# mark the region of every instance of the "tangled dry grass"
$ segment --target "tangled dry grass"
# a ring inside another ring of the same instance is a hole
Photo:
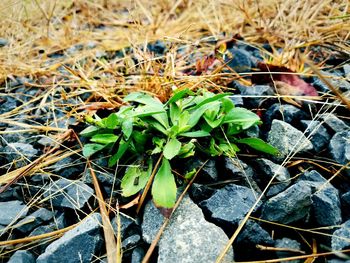
[[[219,90],[226,90],[225,83],[222,78],[234,79],[241,77],[234,73],[222,76],[216,73],[198,76],[189,76],[182,73],[186,70],[196,66],[188,63],[190,57],[195,57],[199,54],[210,54],[213,50],[212,42],[228,39],[238,35],[248,44],[262,50],[265,42],[274,47],[272,54],[266,51],[266,59],[273,64],[285,66],[301,74],[311,73],[306,71],[301,56],[308,56],[317,62],[317,67],[322,69],[324,60],[331,56],[350,56],[350,2],[346,0],[282,0],[213,0],[207,1],[177,0],[157,1],[135,0],[131,1],[83,0],[70,1],[46,0],[2,0],[0,10],[0,37],[8,40],[9,44],[0,49],[0,91],[8,88],[7,83],[16,77],[26,77],[24,83],[29,89],[33,86],[42,88],[42,93],[31,100],[40,101],[39,108],[49,103],[55,108],[64,109],[61,100],[47,101],[47,97],[56,93],[61,93],[61,99],[74,98],[85,93],[93,94],[85,101],[80,101],[80,105],[74,105],[70,111],[65,112],[67,117],[79,118],[78,109],[114,108],[119,106],[123,96],[133,90],[145,90],[165,100],[170,94],[173,86],[195,88],[209,85]],[[55,136],[58,142],[65,129],[33,124],[29,125],[16,120],[16,116],[34,109],[27,109],[23,105],[0,116],[0,122],[16,124],[24,129],[19,132],[32,132]],[[41,169],[72,153],[67,149],[44,156],[38,162],[0,176],[0,185],[8,183],[20,175],[32,174]],[[161,60],[146,50],[147,44],[160,39],[167,43],[169,51]],[[139,61],[136,65],[127,50],[131,46]],[[125,52],[123,58],[113,57],[114,52]],[[108,59],[97,57],[97,52],[103,52]],[[68,87],[71,92],[67,93],[58,87]],[[319,53],[311,52],[313,47],[319,47]],[[184,52],[179,52],[179,46],[184,47]],[[62,232],[52,234],[58,237]]]

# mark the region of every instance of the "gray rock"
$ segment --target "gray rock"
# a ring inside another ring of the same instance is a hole
[[[346,219],[350,219],[350,191],[349,191],[345,193],[341,196],[341,201],[343,209],[342,208],[343,214],[346,218]]]
[[[350,64],[345,64],[343,67],[343,69],[345,77],[346,78],[350,80]]]
[[[334,86],[338,88],[342,91],[345,91],[350,90],[350,83],[344,79],[344,78],[340,72],[337,72],[335,71],[331,73],[332,72],[321,71],[321,74],[325,76],[327,76],[327,80]],[[313,83],[314,86],[324,92],[328,92],[330,91],[327,85],[321,80],[317,77],[315,77],[315,79]]]
[[[326,263],[350,263],[350,260],[345,260],[335,259],[331,259],[326,261],[328,262]]]
[[[337,189],[333,187],[327,187],[312,195],[312,206],[313,214],[318,225],[319,226],[332,226],[340,224],[342,221],[340,201],[339,194]]]
[[[204,216],[200,208],[192,202],[190,198],[186,196],[174,213],[158,244],[159,248],[158,259],[158,263],[171,262],[192,262],[190,263],[214,262],[228,241],[228,238],[222,229],[209,222],[205,221]],[[152,242],[164,220],[164,218],[150,201],[145,208],[142,226],[143,233],[143,239],[148,243]],[[233,250],[230,249],[223,262],[233,262]]]
[[[113,185],[113,182],[115,185],[118,181],[113,174],[106,171],[100,171],[100,169],[96,168],[94,169],[95,173],[95,174],[99,182],[104,185]],[[84,173],[84,175],[82,179],[83,182],[87,184],[93,184],[91,173],[89,169],[87,169]]]
[[[295,240],[294,240],[287,238],[283,238],[281,239],[277,239],[275,242],[275,247],[278,248],[284,248],[287,250],[296,250],[300,251],[301,249],[301,244]],[[284,258],[288,257],[297,256],[301,254],[299,253],[294,253],[290,251],[277,251],[276,254],[278,258]],[[299,260],[292,260],[290,261],[287,262],[297,263],[302,262]]]
[[[205,184],[201,184],[193,183],[191,186],[189,193],[190,196],[192,200],[196,203],[197,203],[204,200],[209,198],[215,191],[215,189],[210,187]]]
[[[74,209],[81,209],[88,201],[92,197],[94,193],[93,189],[80,181],[74,181],[62,178],[57,181],[52,183],[44,194],[45,197],[49,197],[51,202],[53,206],[58,207],[64,207]]]
[[[48,210],[44,208],[40,208],[28,216],[18,222],[15,227],[20,231],[23,233],[26,233],[32,230],[36,227],[49,220],[53,218],[54,214],[53,212]]]
[[[232,69],[238,73],[246,72],[250,72],[251,70],[252,64],[251,55],[247,51],[240,49],[236,48],[232,48],[228,50],[231,52],[231,56],[226,59],[226,62],[228,62],[228,66]]]
[[[236,108],[237,107],[243,107],[243,105],[244,105],[242,96],[238,95],[232,95],[234,96],[230,96],[230,98],[234,104]]]
[[[203,183],[212,183],[217,182],[218,178],[218,173],[215,160],[211,159],[202,167],[200,174],[197,178],[198,178],[198,182]],[[197,169],[203,165],[206,162],[196,157],[194,157],[186,162],[185,166],[186,168],[186,172],[189,172],[193,170],[193,169]]]
[[[131,257],[131,263],[141,263],[145,255],[145,250],[140,247],[136,247],[133,251]]]
[[[243,229],[240,233],[237,238],[237,242],[241,245],[247,245],[252,246],[250,245],[256,246],[257,244],[270,246],[274,244],[273,240],[267,231],[262,228],[259,224],[251,220],[248,220],[245,225]]]
[[[264,115],[265,118],[263,123],[269,127],[274,119],[282,120],[283,121],[290,124],[296,123],[295,124],[299,123],[299,120],[307,118],[307,114],[305,112],[298,108],[292,105],[286,104],[274,103],[276,104],[271,105],[268,109]]]
[[[235,83],[235,87],[240,91],[241,95],[244,99],[244,105],[249,108],[254,107],[259,107],[259,106],[262,102],[264,97],[268,95],[273,95],[274,93],[273,89],[268,85],[258,85],[248,86],[242,85],[238,83]]]
[[[9,263],[35,263],[35,257],[30,252],[23,250],[17,250],[11,257],[8,262]]]
[[[287,169],[284,167],[280,165],[276,164],[271,161],[267,159],[261,158],[255,160],[257,177],[260,178],[260,174],[264,179],[264,184],[261,188],[265,188],[266,184],[270,181],[273,176],[277,176],[275,178],[275,182],[273,182],[266,193],[267,198],[268,197],[277,194],[284,190],[289,186],[290,182],[290,175]]]
[[[322,118],[327,127],[335,132],[335,133],[344,131],[349,130],[350,130],[350,128],[345,122],[340,119],[335,115],[331,113],[327,113],[323,115],[322,114]]]
[[[128,231],[132,228],[136,226],[136,221],[132,218],[123,214],[120,213],[119,215],[120,221],[120,232],[122,239],[126,237],[127,237]],[[118,232],[118,226],[117,222],[118,222],[117,216],[115,216],[111,221],[112,227],[114,231],[114,232],[116,236]]]
[[[10,143],[5,147],[4,147],[3,151],[5,154],[5,159],[9,162],[11,162],[17,159],[21,158],[25,158],[30,160],[34,159],[37,155],[38,154],[38,150],[34,149],[32,145],[27,143],[13,142],[15,143]]]
[[[239,223],[240,220],[242,220],[254,204],[258,197],[257,193],[246,187],[233,184],[230,184],[219,190],[207,200],[201,202],[200,205],[204,211],[208,214],[211,219],[219,223],[227,223],[231,225],[235,225]],[[257,210],[261,203],[260,203],[256,207]]]
[[[330,136],[326,129],[322,124],[320,121],[315,121],[303,120],[302,119],[301,124],[305,130],[305,135],[311,138],[310,139],[314,147],[316,153],[317,152],[318,152],[325,148],[329,144]]]
[[[1,38],[0,39],[0,47],[4,47],[4,46],[8,45],[9,41],[7,39]]]
[[[122,249],[124,250],[128,250],[132,248],[137,246],[141,241],[141,236],[139,234],[135,234],[128,237],[123,240],[122,241]]]
[[[306,217],[309,213],[312,203],[311,198],[312,192],[310,186],[302,182],[298,182],[286,189],[286,190],[271,198],[266,202],[264,204],[262,208],[262,218],[266,220],[287,224],[298,221]]]
[[[15,223],[18,219],[22,219],[23,218],[27,215],[28,211],[28,207],[20,201],[16,200],[14,201],[0,202],[0,212],[1,210],[0,217],[0,224],[6,226],[12,223]],[[2,212],[5,211],[7,212]]]
[[[69,231],[65,233],[62,237],[57,240],[53,242],[46,248],[45,252],[38,257],[36,262],[39,263],[61,262],[70,263],[83,262],[90,263],[94,258],[94,254],[98,252],[101,247],[102,243],[102,236],[100,235],[100,231],[102,222],[100,214],[96,213],[87,218],[76,227]]]
[[[280,152],[280,158],[284,158],[288,156],[297,152],[303,152],[314,149],[312,143],[307,139],[303,133],[295,128],[289,124],[285,122],[276,119],[272,121],[271,129],[269,132],[267,141],[273,146],[277,148]]]
[[[350,246],[350,220],[348,220],[338,229],[335,231],[334,232],[332,236],[331,245],[332,250],[337,251],[349,248]]]
[[[71,157],[67,157],[56,162],[56,163],[49,167],[47,167],[51,169],[51,172],[65,178],[71,179],[78,176],[79,175],[85,170],[85,163],[83,160],[75,159]]]
[[[349,141],[350,135],[350,131],[344,131],[334,134],[329,144],[329,148],[331,155],[334,159],[337,162],[341,164],[345,164],[349,162],[350,160],[350,139]]]
[[[252,168],[248,165],[242,161],[237,158],[233,158],[225,157],[224,160],[224,167],[225,171],[224,175],[220,175],[224,180],[228,180],[237,179],[240,181],[240,184],[252,189],[259,194],[263,193],[262,192],[256,182],[255,174]]]

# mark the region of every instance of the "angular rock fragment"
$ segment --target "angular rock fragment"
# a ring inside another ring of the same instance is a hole
[[[266,201],[262,208],[262,218],[267,220],[284,224],[287,224],[301,220],[306,217],[309,213],[311,206],[312,202],[311,198],[312,194],[311,187],[303,182],[297,182],[282,192]]]
[[[94,255],[98,252],[101,247],[102,243],[102,237],[100,231],[102,225],[101,214],[95,213],[87,218],[76,227],[69,231],[65,233],[62,237],[55,241],[50,244],[45,250],[45,252],[38,257],[36,263],[61,262],[69,263],[84,262],[91,262],[95,258]]]
[[[166,263],[181,262],[190,263],[214,262],[219,255],[225,245],[228,241],[228,238],[222,229],[209,222],[205,221],[204,216],[200,208],[192,202],[189,197],[185,197],[171,218],[169,224],[163,233],[158,245],[159,249],[158,258],[158,263]],[[145,208],[142,226],[142,232],[143,238],[147,243],[151,243],[164,221],[163,217],[153,203],[149,202]],[[233,262],[233,252],[230,248],[223,262]]]

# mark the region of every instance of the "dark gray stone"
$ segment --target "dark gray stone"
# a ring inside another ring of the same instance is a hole
[[[245,133],[247,136],[248,137],[259,138],[260,136],[260,129],[258,125],[255,125],[249,128],[249,129],[245,131]]]
[[[282,120],[283,121],[290,124],[298,124],[301,119],[303,119],[307,118],[307,114],[305,112],[298,108],[294,106],[289,104],[284,104],[276,103],[272,105],[271,105],[268,109],[264,115],[264,124],[268,126],[269,127],[274,119]]]
[[[9,162],[11,162],[17,159],[25,157],[26,158],[30,160],[32,160],[37,156],[38,152],[38,150],[34,149],[32,145],[30,144],[25,143],[21,143],[17,142],[19,143],[10,143],[6,146],[4,147],[3,151],[5,154],[5,159]]]
[[[350,64],[345,64],[343,67],[344,75],[346,79],[347,77],[350,81]]]
[[[45,252],[38,257],[36,262],[39,263],[61,262],[70,263],[83,262],[89,263],[95,258],[94,255],[98,252],[101,247],[102,243],[102,237],[100,233],[101,226],[102,222],[100,214],[96,213],[87,218],[76,227],[69,231],[65,233],[62,237],[55,241],[50,244],[45,250]]]
[[[232,69],[238,73],[247,72],[251,72],[251,68],[253,64],[251,59],[251,55],[247,51],[240,49],[236,48],[232,48],[228,50],[231,52],[231,56],[229,56],[226,60],[225,58],[225,62],[228,62],[228,66]]]
[[[311,206],[312,202],[311,198],[312,192],[310,186],[302,182],[298,182],[286,189],[286,190],[271,198],[265,202],[262,208],[262,218],[267,220],[280,223],[287,224],[301,220],[306,217],[309,213]]]
[[[330,139],[330,136],[326,129],[322,124],[320,121],[315,121],[303,120],[300,122],[301,124],[305,130],[305,134],[308,138],[310,135],[310,140],[312,143],[316,153],[317,152],[318,152],[325,148],[328,144]]]
[[[158,256],[158,263],[171,262],[192,262],[190,263],[214,262],[228,241],[228,238],[222,229],[209,222],[205,221],[204,216],[200,208],[192,202],[187,195],[182,201],[174,213],[167,228],[164,231],[158,245],[159,249]],[[150,244],[155,237],[164,220],[163,216],[159,212],[152,202],[146,204],[142,225],[143,239]],[[223,262],[233,262],[233,251],[231,247]]]
[[[341,196],[341,201],[343,209],[342,208],[343,214],[343,215],[346,219],[350,219],[350,191],[349,191],[345,193]]]
[[[23,233],[26,233],[32,230],[36,227],[49,220],[53,218],[54,214],[53,212],[48,210],[44,208],[40,208],[34,212],[28,216],[27,216],[16,224],[16,228]]]
[[[128,235],[129,230],[136,227],[136,221],[132,218],[123,214],[120,213],[119,215],[120,223],[120,232],[122,239],[126,238]],[[117,235],[118,231],[118,226],[117,222],[118,222],[117,216],[115,216],[111,221],[111,222],[115,235]]]
[[[313,149],[312,143],[307,139],[303,133],[295,128],[289,124],[285,122],[276,119],[272,121],[271,129],[269,132],[267,141],[273,146],[279,150],[280,154],[279,158],[284,158],[291,155],[295,153],[308,151]]]
[[[218,173],[215,160],[211,159],[203,166],[203,165],[206,162],[196,157],[186,162],[185,166],[186,168],[186,172],[190,172],[194,169],[200,169],[198,168],[204,166],[203,167],[200,172],[200,174],[197,178],[197,182],[202,183],[212,183],[217,182],[218,178]]]
[[[23,218],[27,215],[28,211],[28,207],[20,201],[16,200],[14,201],[0,202],[0,212],[1,210],[0,217],[0,224],[6,226],[15,223],[18,219],[22,219]]]
[[[318,225],[319,226],[332,226],[340,224],[342,222],[341,209],[340,203],[339,194],[337,189],[333,187],[327,187],[312,195],[312,206],[313,214]]]
[[[328,262],[326,263],[350,263],[350,260],[345,260],[335,259],[331,259],[326,261]]]
[[[65,178],[72,179],[80,175],[85,169],[85,163],[86,162],[81,159],[76,159],[71,157],[67,157],[58,161],[54,164],[47,168],[51,169],[51,172]]]
[[[274,93],[272,88],[268,85],[258,85],[248,86],[242,85],[238,83],[233,84],[240,91],[242,98],[243,96],[244,104],[245,106],[250,108],[253,107],[253,108],[258,107],[264,101],[264,97],[269,95],[273,95]]]
[[[274,244],[273,240],[267,231],[262,228],[259,224],[251,220],[248,220],[245,225],[243,229],[240,233],[237,238],[237,242],[241,245],[247,245],[251,246],[251,245],[255,246],[259,244],[261,245],[265,245],[270,246]]]
[[[255,160],[256,168],[255,170],[257,175],[256,176],[257,178],[261,178],[264,184],[261,188],[265,188],[267,184],[271,179],[274,176],[276,176],[274,181],[271,185],[266,193],[267,197],[278,194],[279,193],[287,188],[290,184],[290,175],[287,169],[284,167],[280,165],[276,164],[271,161],[267,159],[261,158]]]
[[[344,121],[340,119],[335,115],[331,113],[327,113],[323,115],[322,118],[326,126],[330,129],[336,133],[348,130],[350,130],[350,128]]]
[[[8,40],[4,38],[0,38],[0,47],[4,47],[4,46],[8,45],[9,41]]]
[[[136,247],[133,251],[131,257],[131,263],[141,263],[145,255],[145,253],[144,249],[140,247]]]
[[[209,198],[215,191],[215,189],[208,186],[204,184],[201,184],[193,183],[191,186],[189,193],[190,196],[192,200],[196,203],[197,203],[204,200]]]
[[[106,171],[101,171],[100,169],[96,168],[94,169],[95,173],[96,177],[97,177],[98,181],[104,185],[112,185],[117,183],[118,181],[113,174]],[[87,169],[84,174],[82,181],[87,184],[93,184],[92,178],[91,174],[90,169]]]
[[[94,193],[93,189],[80,181],[74,181],[62,178],[52,183],[44,194],[45,197],[49,197],[51,202],[53,206],[58,207],[64,207],[74,209],[81,209],[88,201],[92,197]]]
[[[230,96],[230,98],[234,104],[236,108],[237,107],[243,107],[243,105],[244,105],[242,96],[238,95],[232,95],[234,96]]]
[[[8,262],[9,263],[35,263],[35,258],[33,254],[28,251],[22,250],[17,250],[11,257]]]
[[[332,236],[331,245],[332,250],[337,251],[350,248],[350,240],[349,242],[350,236],[350,220],[349,220],[342,224],[340,228],[335,231],[334,232]]]
[[[242,161],[237,158],[233,158],[225,157],[224,160],[224,165],[225,171],[224,176],[220,176],[225,180],[237,180],[243,185],[247,187],[252,189],[259,194],[263,193],[262,192],[258,185],[257,186],[255,175],[253,169],[248,165]]]
[[[335,71],[331,73],[332,72],[321,71],[320,73],[325,76],[327,76],[327,80],[334,86],[338,88],[342,91],[346,91],[350,90],[350,85],[348,81],[346,81],[340,72],[335,72]],[[315,77],[313,84],[315,87],[319,89],[323,92],[330,92],[330,91],[327,85],[321,80],[317,77]]]
[[[226,223],[232,225],[238,224],[240,220],[242,220],[254,204],[258,198],[258,194],[253,191],[249,188],[233,184],[230,184],[220,189],[207,200],[201,202],[200,205],[203,209],[213,221],[220,223]],[[257,210],[261,204],[260,202],[256,207]]]
[[[122,242],[122,249],[124,250],[128,250],[138,245],[141,241],[141,236],[139,234],[135,234],[125,238]]]
[[[275,242],[275,247],[278,248],[284,248],[287,250],[295,250],[300,251],[301,249],[301,245],[298,241],[287,238],[283,238],[281,239],[277,239]],[[296,252],[294,253],[290,251],[276,251],[276,254],[278,258],[284,258],[288,257],[297,256],[301,254]],[[292,260],[290,261],[287,262],[297,263],[302,262],[299,260]]]
[[[329,148],[331,156],[333,157],[335,161],[341,164],[345,164],[349,162],[350,160],[350,139],[349,141],[350,135],[350,131],[344,131],[334,134],[329,144]]]

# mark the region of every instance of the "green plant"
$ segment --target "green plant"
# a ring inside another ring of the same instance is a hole
[[[110,153],[109,166],[114,166],[121,158],[126,164],[131,164],[126,170],[121,182],[122,196],[131,196],[141,191],[150,179],[153,169],[153,157],[157,155],[162,158],[160,166],[154,178],[151,191],[155,205],[166,208],[171,208],[175,205],[177,188],[170,161],[176,158],[185,158],[194,155],[196,150],[215,156],[224,155],[233,156],[240,150],[237,145],[247,145],[257,150],[271,154],[276,154],[278,150],[258,138],[246,138],[242,137],[244,131],[253,126],[261,123],[260,118],[254,113],[244,108],[235,107],[229,97],[229,93],[217,94],[202,90],[195,93],[187,89],[176,92],[165,104],[145,93],[132,93],[125,97],[124,101],[130,104],[120,108],[118,112],[113,113],[102,119],[97,116],[93,117],[89,116],[85,120],[92,125],[81,132],[82,136],[89,137],[91,143],[85,145],[83,149],[84,156],[89,157],[95,153],[103,150]]]

